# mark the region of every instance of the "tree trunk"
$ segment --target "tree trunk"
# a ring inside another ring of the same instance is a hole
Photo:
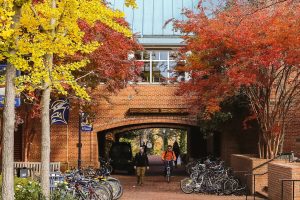
[[[14,200],[14,170],[13,166],[14,158],[14,143],[15,109],[15,86],[14,81],[16,74],[16,70],[14,66],[9,62],[6,69],[5,92],[6,90],[5,96],[5,100],[3,114],[3,121],[2,156],[2,199],[9,200]],[[13,18],[14,23],[11,26],[12,29],[14,29],[16,24],[19,22],[21,14],[21,7],[15,7],[14,8],[15,14]],[[10,50],[10,55],[16,54],[15,50]]]
[[[2,154],[2,199],[9,200],[14,200],[14,170],[13,166],[14,158],[14,136],[15,114],[15,110],[14,106],[15,102],[15,88],[14,81],[16,73],[15,67],[8,63],[6,70],[6,80],[5,85],[6,83],[5,89],[6,93],[5,94],[5,104],[3,114],[3,132],[2,147],[3,145]]]
[[[41,111],[42,113],[41,118],[42,122],[41,145],[41,185],[43,193],[47,199],[49,199],[50,193],[50,183],[49,179],[50,171],[50,111],[49,109],[50,105],[50,101],[51,87],[50,80],[46,80],[44,84],[42,95],[41,104],[42,109]],[[52,68],[53,60],[53,56],[51,55],[46,55],[45,57],[45,61],[46,65],[49,69]]]

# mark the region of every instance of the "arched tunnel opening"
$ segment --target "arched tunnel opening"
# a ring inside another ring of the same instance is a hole
[[[134,125],[120,127],[103,131],[97,133],[98,141],[98,149],[99,157],[102,157],[106,159],[110,158],[112,153],[112,146],[116,143],[126,143],[130,144],[132,159],[139,150],[140,146],[147,145],[147,154],[150,156],[156,156],[158,160],[159,158],[168,145],[173,145],[176,140],[178,142],[180,149],[180,156],[182,163],[186,163],[191,160],[208,156],[209,155],[220,157],[221,155],[221,134],[216,132],[209,135],[205,135],[200,132],[200,128],[195,126],[191,126],[172,124],[140,124]],[[123,149],[119,149],[119,156],[126,157],[123,151],[128,151]]]

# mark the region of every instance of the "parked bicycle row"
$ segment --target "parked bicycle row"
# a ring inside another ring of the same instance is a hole
[[[82,200],[114,200],[118,199],[122,196],[123,192],[123,188],[119,180],[110,176],[111,168],[105,165],[100,165],[103,166],[99,169],[94,169],[90,167],[82,170],[76,170],[78,169],[68,171],[64,174],[56,173],[52,174],[51,181],[51,187],[53,199],[54,200],[77,199]]]
[[[189,194],[194,192],[212,194],[225,195],[236,194],[236,195],[245,193],[245,187],[240,185],[238,180],[232,174],[230,168],[227,168],[222,160],[208,157],[202,159],[196,160],[187,164],[186,170],[189,175],[190,176],[180,181],[182,182],[180,184],[181,186],[181,190],[185,193]]]

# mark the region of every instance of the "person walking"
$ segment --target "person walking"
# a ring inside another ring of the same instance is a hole
[[[173,150],[175,154],[176,158],[175,163],[175,168],[177,168],[177,164],[178,158],[180,155],[180,148],[176,139],[175,142],[173,144]]]
[[[144,147],[140,147],[140,151],[136,154],[134,161],[134,168],[136,171],[137,181],[137,185],[143,185],[144,181],[144,175],[145,177],[146,168],[148,171],[149,167],[149,163],[147,154],[144,151]]]

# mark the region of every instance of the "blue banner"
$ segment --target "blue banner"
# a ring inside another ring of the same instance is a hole
[[[21,101],[20,97],[16,97],[15,100],[15,107],[20,107],[21,103]],[[4,103],[5,97],[4,95],[0,95],[0,107],[4,107]]]
[[[67,99],[60,99],[62,100],[57,100],[52,103],[51,106],[51,124],[63,125],[68,124],[69,114],[69,107],[70,109],[69,100]]]
[[[81,113],[81,131],[84,132],[91,132],[93,130],[93,126],[89,118],[89,115],[85,113]]]

